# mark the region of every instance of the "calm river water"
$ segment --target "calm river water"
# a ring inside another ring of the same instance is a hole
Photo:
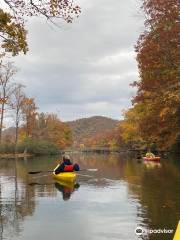
[[[88,168],[91,169],[97,168],[99,171],[81,171],[78,175],[77,183],[73,186],[66,186],[54,181],[50,174],[46,173],[42,173],[33,175],[28,174],[28,171],[45,170],[50,170],[54,168],[58,162],[58,157],[42,157],[30,159],[21,159],[16,161],[12,160],[0,160],[0,240],[53,240],[57,239],[66,240],[130,240],[137,239],[160,240],[169,240],[173,238],[173,233],[159,234],[149,233],[148,230],[164,229],[174,231],[177,225],[180,214],[180,162],[177,158],[173,159],[162,159],[160,164],[143,162],[139,163],[131,157],[115,154],[106,155],[90,154],[84,155],[72,154],[74,162],[80,163],[82,169]],[[137,227],[143,228],[144,233],[138,237],[134,232]]]

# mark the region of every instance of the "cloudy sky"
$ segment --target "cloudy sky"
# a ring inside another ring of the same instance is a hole
[[[29,52],[24,56],[16,57],[15,63],[19,70],[15,80],[26,85],[26,92],[28,96],[35,98],[40,111],[57,113],[62,120],[66,121],[96,115],[100,115],[120,119],[122,118],[122,110],[130,106],[131,102],[131,98],[135,90],[128,85],[138,78],[138,73],[137,64],[135,58],[134,47],[139,35],[143,30],[143,17],[139,10],[139,6],[140,0],[80,0],[79,3],[82,9],[82,13],[79,18],[75,20],[73,24],[68,25],[59,21],[57,28],[43,19],[31,19],[28,23],[28,34]]]

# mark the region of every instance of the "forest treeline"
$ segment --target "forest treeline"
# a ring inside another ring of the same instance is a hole
[[[86,140],[86,146],[101,146],[113,148],[140,149],[152,149],[163,150],[180,149],[180,68],[179,45],[179,22],[180,4],[178,0],[142,0],[142,10],[145,16],[145,31],[140,35],[135,47],[139,72],[139,80],[133,82],[130,86],[136,87],[137,91],[136,95],[132,100],[132,107],[124,111],[124,120],[120,122],[118,127],[112,131],[103,131]]]
[[[140,35],[135,48],[137,55],[137,60],[139,72],[139,80],[131,84],[137,88],[137,95],[132,99],[133,106],[124,113],[124,122],[122,125],[122,137],[127,142],[136,142],[140,145],[145,145],[150,147],[155,145],[158,149],[171,149],[174,144],[180,143],[180,69],[179,46],[179,24],[180,2],[177,0],[163,0],[143,0],[142,9],[145,15],[145,31]]]
[[[114,129],[119,126],[119,122],[120,121],[109,118],[101,116],[94,116],[92,117],[79,119],[74,121],[67,122],[67,123],[70,127],[72,129],[73,141],[73,147],[78,148],[81,146],[82,149],[83,145],[87,148],[92,147],[99,147],[104,146],[107,142],[107,144],[110,142],[109,137],[106,135],[109,134],[113,135]]]
[[[81,12],[81,8],[73,1],[69,0],[44,0],[43,2],[40,0],[35,1],[25,0],[1,0],[2,3],[0,7],[0,152],[10,152],[29,151],[35,153],[57,153],[61,149],[70,145],[72,140],[69,126],[59,120],[56,114],[38,113],[35,99],[26,96],[24,92],[24,86],[13,82],[12,79],[16,72],[16,70],[11,62],[6,62],[6,59],[16,56],[21,53],[26,54],[29,49],[27,39],[27,27],[26,22],[33,17],[41,17],[50,23],[56,25],[56,21],[59,20],[68,24],[73,22],[74,18],[78,17]],[[8,122],[15,127],[11,129],[7,129]]]
[[[0,69],[0,152],[27,152],[41,154],[49,153],[50,154],[58,153],[59,149],[63,149],[66,147],[71,145],[72,141],[71,131],[68,125],[59,120],[56,114],[50,113],[39,113],[36,104],[35,99],[30,97],[26,96],[25,91],[25,86],[22,85],[13,81],[13,77],[16,73],[16,69],[12,63],[1,60]],[[13,131],[4,130],[7,126],[8,123],[14,126]]]
[[[110,129],[102,124],[94,122],[94,128],[86,123],[86,129],[82,123],[81,128],[74,131],[73,127],[59,120],[56,114],[43,113],[39,113],[38,108],[34,99],[25,95],[23,85],[16,83],[12,80],[16,70],[12,63],[4,61],[4,51],[1,55],[0,70],[0,151],[29,151],[35,153],[54,153],[61,149],[72,146],[75,131],[81,138],[74,139],[76,147],[100,147],[134,149],[148,149],[170,150],[175,146],[180,149],[180,83],[179,78],[180,74],[179,41],[179,20],[180,4],[178,0],[142,0],[142,5],[141,9],[144,13],[145,17],[145,31],[140,35],[135,47],[140,78],[130,84],[137,89],[136,94],[132,100],[132,107],[124,111],[124,119],[116,126]],[[54,1],[45,1],[50,3],[43,13],[37,11],[37,7],[31,5],[31,0],[28,5],[23,5],[24,0],[20,0],[11,5],[11,1],[4,1],[8,3],[9,10],[8,14],[5,10],[0,9],[1,53],[3,49],[14,56],[18,54],[22,51],[27,52],[25,21],[24,16],[41,15],[51,20],[59,17],[62,13],[63,19],[67,22],[72,22],[73,17],[67,14],[72,6],[69,1],[59,1],[55,8],[53,6]],[[3,130],[6,126],[7,121],[13,121],[14,129],[13,137],[7,134]],[[78,16],[81,10],[77,5],[72,11],[72,15]],[[14,17],[10,14],[15,13]]]

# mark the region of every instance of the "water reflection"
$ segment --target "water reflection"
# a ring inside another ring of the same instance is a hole
[[[143,161],[143,163],[146,167],[148,169],[160,168],[162,166],[160,162],[147,161]]]
[[[55,184],[56,189],[60,192],[62,193],[62,197],[64,201],[65,201],[69,200],[73,192],[79,189],[80,185],[79,183],[69,183],[61,181],[56,181]]]
[[[162,228],[174,229],[178,221],[180,213],[180,194],[179,190],[180,176],[179,165],[170,159],[161,161],[161,163],[151,163],[139,162],[131,156],[123,155],[102,155],[92,154],[82,155],[74,154],[72,157],[74,162],[78,163],[82,169],[97,168],[97,172],[82,171],[78,175],[78,184],[72,185],[61,182],[55,182],[50,174],[45,174],[29,175],[28,171],[38,170],[40,169],[46,171],[54,168],[58,162],[58,157],[51,157],[36,158],[25,160],[0,160],[0,239],[13,240],[24,240],[39,239],[37,240],[52,238],[52,232],[57,235],[61,234],[62,239],[89,240],[120,239],[125,240],[136,239],[134,232],[136,226],[142,226],[147,229],[153,229]],[[172,235],[164,235],[160,234],[156,235],[146,235],[137,239],[160,240],[165,240],[172,239]],[[63,200],[69,200],[65,206],[59,197],[60,195]],[[71,232],[66,231],[70,226]],[[46,228],[40,226],[48,224]],[[58,220],[57,225],[57,216],[61,216]]]

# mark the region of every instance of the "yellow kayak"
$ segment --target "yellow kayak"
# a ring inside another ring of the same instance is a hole
[[[57,180],[65,182],[75,182],[76,178],[76,173],[74,172],[64,172],[57,174],[56,175],[53,171],[53,177]]]
[[[56,183],[62,186],[67,188],[72,189],[74,188],[75,182],[70,182],[61,180],[57,180],[56,178]]]
[[[179,221],[175,234],[173,240],[179,240],[180,238],[180,221]]]

